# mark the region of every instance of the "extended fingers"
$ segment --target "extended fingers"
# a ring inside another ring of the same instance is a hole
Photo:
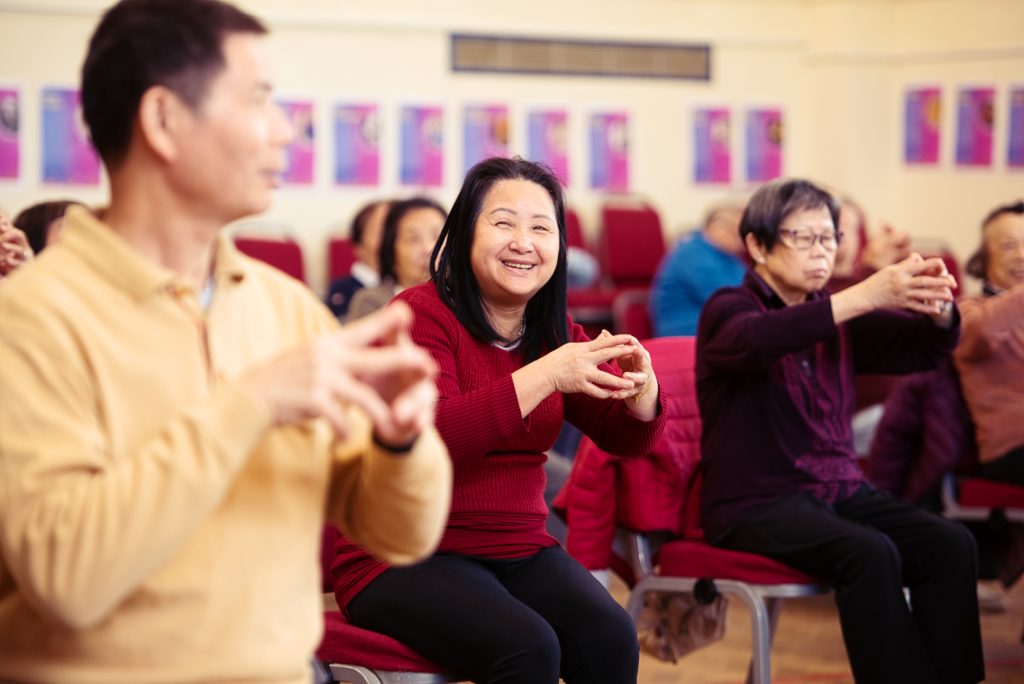
[[[403,302],[398,301],[390,304],[379,310],[352,323],[346,325],[340,330],[331,334],[338,344],[361,347],[378,340],[393,342],[402,332],[407,331],[412,321],[412,310]]]

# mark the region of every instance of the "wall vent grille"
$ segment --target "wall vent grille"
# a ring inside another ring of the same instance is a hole
[[[701,80],[710,81],[710,45],[646,43],[604,42],[463,34],[451,34],[451,67],[454,72],[481,72],[544,75]]]

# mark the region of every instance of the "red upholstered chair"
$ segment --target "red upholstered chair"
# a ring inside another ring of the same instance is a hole
[[[351,625],[338,609],[324,611],[324,637],[316,653],[317,660],[326,666],[334,682],[350,684],[446,684],[460,680],[444,673],[441,668],[398,641],[387,636]],[[336,528],[328,524],[324,530],[321,549],[324,591],[332,592],[329,569],[333,558],[334,543],[338,536]]]
[[[629,288],[648,289],[651,285],[666,249],[660,216],[655,209],[646,203],[624,204],[608,202],[602,208],[602,225],[597,248],[604,272],[617,289]]]
[[[665,243],[660,218],[656,210],[643,201],[627,202],[616,200],[607,202],[602,208],[601,216],[602,224],[595,248],[597,258],[601,266],[602,280],[598,286],[581,290],[570,290],[568,294],[569,311],[577,321],[588,322],[594,321],[603,325],[613,323],[613,303],[623,291],[649,291],[659,264],[665,252]]]
[[[302,250],[300,244],[288,237],[236,235],[234,239],[235,244],[241,252],[275,267],[300,281],[305,283],[305,270]]]
[[[328,261],[327,268],[327,278],[329,284],[335,280],[349,275],[352,266],[356,260],[354,249],[350,239],[346,237],[335,236],[328,239],[327,252]]]
[[[653,327],[649,307],[650,292],[641,290],[627,290],[618,294],[612,304],[613,333],[628,333],[639,339],[645,339],[653,336]]]
[[[588,249],[587,243],[578,214],[572,209],[567,207],[565,211],[566,229],[566,240],[567,246],[573,246],[584,249]]]
[[[770,658],[771,643],[782,599],[828,592],[815,579],[764,556],[715,548],[704,542],[699,523],[700,478],[697,474],[700,457],[700,421],[696,398],[694,371],[695,339],[669,336],[645,341],[667,401],[668,420],[663,436],[648,455],[620,458],[606,453],[585,437],[581,444],[569,480],[555,502],[555,507],[564,510],[568,529],[566,549],[589,569],[612,567],[632,586],[626,609],[636,621],[649,591],[691,593],[699,580],[708,578],[724,594],[736,596],[746,604],[751,615],[753,653],[748,678],[756,684],[767,684],[771,681]],[[616,529],[625,535],[627,552],[619,552],[611,548]]]

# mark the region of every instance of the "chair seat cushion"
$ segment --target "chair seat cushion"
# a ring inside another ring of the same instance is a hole
[[[359,665],[373,670],[397,672],[442,673],[443,669],[421,656],[411,649],[398,641],[382,634],[362,629],[347,622],[340,612],[330,611],[324,613],[325,627],[323,639],[315,655],[321,662]]]
[[[817,580],[782,563],[760,555],[718,548],[702,542],[685,540],[667,542],[660,548],[659,575],[666,576],[736,580],[756,584],[821,584]]]
[[[1000,508],[1024,508],[1024,487],[1012,484],[979,478],[965,478],[960,480],[960,505],[973,507]]]

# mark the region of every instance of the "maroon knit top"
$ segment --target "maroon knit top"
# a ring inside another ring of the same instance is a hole
[[[411,338],[430,353],[439,366],[436,425],[449,450],[454,469],[451,511],[438,551],[494,558],[521,558],[558,543],[544,530],[548,509],[544,500],[546,451],[553,445],[564,420],[568,420],[605,450],[618,455],[641,454],[651,450],[664,425],[664,397],[659,397],[659,418],[646,424],[628,414],[623,401],[597,399],[581,394],[552,393],[524,419],[521,415],[511,375],[526,363],[520,350],[507,351],[474,338],[440,299],[432,282],[405,290],[396,297],[408,303],[415,314]],[[342,610],[358,592],[388,567],[345,538],[338,540],[331,572],[336,599]],[[570,342],[588,341],[581,327],[570,322]],[[620,375],[618,367],[602,366],[603,370]]]

